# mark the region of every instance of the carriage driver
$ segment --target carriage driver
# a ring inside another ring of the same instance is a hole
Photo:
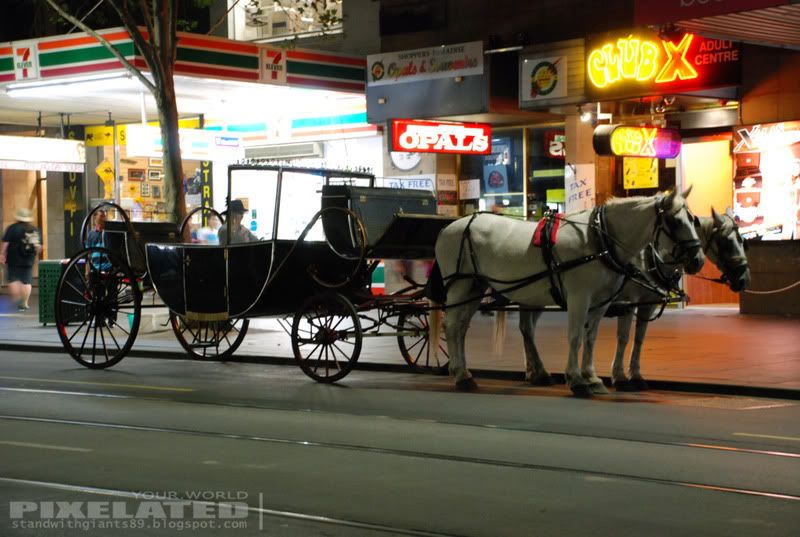
[[[228,230],[231,229],[230,244],[239,243],[255,242],[259,240],[252,232],[242,225],[243,216],[247,212],[241,200],[235,199],[230,202],[227,210],[221,214],[226,215],[227,219],[226,223],[219,229],[219,244],[224,245],[228,244],[227,239]]]

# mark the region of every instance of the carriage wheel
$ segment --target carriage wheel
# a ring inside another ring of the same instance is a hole
[[[346,376],[355,366],[360,353],[362,342],[362,329],[356,312],[351,302],[341,295],[334,293],[326,293],[312,297],[306,302],[300,311],[295,314],[292,325],[292,347],[296,361],[305,374],[319,382],[332,383]]]
[[[190,356],[199,359],[224,360],[230,358],[243,341],[249,325],[249,319],[230,319],[222,321],[188,321],[183,317],[170,312],[170,320],[173,331],[178,341]]]
[[[399,316],[398,325],[400,333],[397,337],[400,350],[405,360],[412,369],[418,372],[432,372],[437,373],[446,371],[449,361],[449,356],[443,326],[439,339],[438,352],[434,353],[429,341],[430,335],[429,315],[427,311],[411,313],[404,313]]]
[[[60,279],[56,297],[55,310],[56,326],[64,347],[77,362],[89,368],[96,369],[111,367],[124,358],[129,351],[138,333],[141,315],[141,294],[132,270],[119,255],[104,248],[90,247],[80,252],[70,261]]]

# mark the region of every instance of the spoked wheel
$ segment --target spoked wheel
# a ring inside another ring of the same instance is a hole
[[[78,363],[92,369],[101,369],[115,365],[129,352],[138,332],[141,315],[141,294],[132,270],[122,257],[104,248],[90,247],[77,254],[68,264],[60,280],[56,296],[55,312],[56,326],[64,347]]]
[[[229,359],[241,344],[246,334],[250,321],[246,319],[231,319],[220,321],[197,321],[189,320],[170,312],[170,319],[172,328],[178,341],[190,356],[199,359],[222,360]]]
[[[418,372],[430,372],[437,373],[446,371],[449,361],[449,356],[443,326],[439,339],[437,352],[430,346],[430,334],[429,315],[427,311],[411,313],[404,313],[399,316],[398,325],[400,333],[397,337],[400,350],[405,360],[412,369]]]
[[[356,312],[351,302],[338,293],[327,293],[310,298],[294,316],[291,335],[293,352],[298,364],[305,374],[319,382],[332,383],[346,376],[355,366],[359,357],[362,343],[362,329]]]

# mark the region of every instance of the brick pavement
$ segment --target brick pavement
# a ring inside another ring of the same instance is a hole
[[[661,319],[651,324],[643,349],[642,370],[646,379],[655,380],[800,390],[800,319],[762,315],[741,315],[734,305],[688,307],[683,310],[667,310]],[[492,340],[494,317],[476,315],[467,337],[467,364],[474,369],[509,372],[523,370],[522,342],[516,327],[517,316],[510,313],[502,353],[496,353]],[[55,327],[39,325],[35,296],[32,301],[33,309],[25,314],[16,313],[7,296],[0,296],[0,348],[5,345],[30,346],[32,350],[44,347],[61,347]],[[255,319],[237,355],[292,358],[290,339],[274,319]],[[547,313],[540,321],[536,342],[548,370],[557,373],[563,372],[567,354],[566,331],[566,313]],[[360,362],[403,364],[395,338],[371,338],[364,341]],[[616,320],[603,319],[595,355],[597,372],[608,377],[616,343]],[[170,329],[154,333],[139,334],[133,350],[183,354]]]

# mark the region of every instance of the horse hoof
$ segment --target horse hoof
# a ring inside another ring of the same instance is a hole
[[[592,395],[608,395],[610,392],[605,386],[602,381],[600,382],[596,382],[589,385]]]
[[[464,379],[457,381],[455,386],[458,391],[467,392],[476,391],[479,387],[472,377]]]
[[[631,387],[632,386],[634,391],[644,391],[649,390],[649,386],[645,380],[641,377],[637,377],[630,380]]]
[[[542,373],[538,373],[529,380],[529,383],[534,386],[552,386],[554,383],[552,376],[549,373],[543,372]]]
[[[623,392],[632,392],[637,391],[628,379],[623,379],[621,380],[614,381],[614,386],[616,391]]]
[[[586,398],[592,398],[593,394],[591,387],[591,385],[587,384],[576,384],[576,385],[569,386],[575,397]]]

